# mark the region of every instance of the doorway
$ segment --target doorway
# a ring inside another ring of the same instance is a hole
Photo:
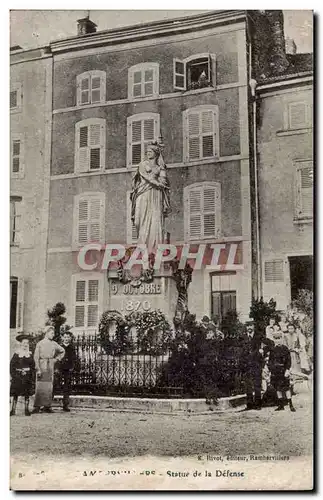
[[[291,299],[294,300],[296,297],[300,289],[306,289],[312,291],[313,289],[313,256],[298,256],[296,257],[289,257],[290,273]]]

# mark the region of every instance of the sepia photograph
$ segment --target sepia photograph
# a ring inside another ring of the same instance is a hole
[[[313,147],[314,12],[308,10],[38,10],[10,10],[10,357],[7,370],[10,374],[10,489],[14,491],[228,491],[312,491],[314,486],[313,462],[314,296],[313,192],[314,188]]]

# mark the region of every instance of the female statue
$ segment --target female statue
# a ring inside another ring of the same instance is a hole
[[[170,212],[170,189],[166,171],[166,167],[161,152],[161,146],[157,143],[152,143],[147,146],[146,159],[141,162],[133,178],[133,182],[131,195],[131,218],[137,230],[138,240],[138,244],[146,244],[150,253],[160,243],[162,243],[164,238],[164,219]]]

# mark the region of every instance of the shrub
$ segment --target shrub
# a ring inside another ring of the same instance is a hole
[[[47,314],[48,318],[46,325],[51,325],[54,327],[55,331],[54,339],[56,342],[59,338],[61,334],[61,330],[62,324],[63,326],[66,321],[66,317],[63,315],[66,313],[66,309],[65,305],[61,302],[57,302],[52,308],[52,309],[47,310]]]
[[[276,309],[276,302],[271,298],[269,302],[265,302],[262,297],[259,299],[253,299],[250,309],[249,317],[253,319],[255,328],[255,335],[264,336],[266,327],[269,323],[269,319],[276,318],[277,314]]]

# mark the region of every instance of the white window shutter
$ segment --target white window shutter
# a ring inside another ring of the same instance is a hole
[[[89,242],[99,242],[100,240],[100,236],[101,208],[100,199],[96,198],[93,197],[90,201],[90,206],[89,229]]]
[[[216,233],[216,191],[215,187],[211,186],[209,187],[204,187],[203,192],[203,235],[206,237],[215,237]]]
[[[128,120],[127,127],[127,166],[130,167],[132,166],[132,122]]]
[[[78,203],[78,208],[77,225],[78,229],[77,244],[83,245],[87,243],[89,238],[88,229],[88,224],[90,217],[90,213],[89,200],[85,199],[80,199]]]
[[[126,195],[127,197],[126,208],[127,206],[127,243],[130,244],[134,243],[138,240],[137,231],[135,225],[131,219],[131,202],[130,195],[131,191],[127,191]]]
[[[103,169],[105,168],[106,158],[106,127],[105,122],[100,124],[100,168]]]
[[[186,64],[182,61],[178,59],[173,59],[173,81],[174,89],[182,90],[186,90]]]
[[[80,79],[80,103],[81,105],[90,103],[90,77],[89,75]]]
[[[301,199],[301,214],[304,216],[313,216],[313,170],[311,166],[307,166],[309,167],[304,167],[300,169],[300,177]]]
[[[100,230],[99,241],[104,244],[105,242],[105,199],[104,197],[100,197],[100,215],[99,219],[100,223]]]
[[[19,330],[23,330],[24,326],[24,292],[25,284],[24,280],[19,278],[18,280],[18,284],[17,305],[17,313],[16,321],[17,329]]]
[[[201,135],[200,134],[200,118],[199,113],[192,113],[194,112],[188,114],[188,155],[190,160],[199,159],[201,154],[200,139]]]
[[[210,54],[209,57],[209,67],[210,71],[209,73],[211,81],[212,86],[215,87],[216,87],[216,55],[214,54]]]
[[[192,240],[196,240],[202,236],[203,223],[202,218],[202,188],[194,188],[189,191],[189,238]]]
[[[90,158],[89,151],[88,140],[89,128],[85,126],[81,126],[81,124],[77,124],[76,129],[76,170],[79,172],[84,172],[88,171],[89,167],[89,162]]]

